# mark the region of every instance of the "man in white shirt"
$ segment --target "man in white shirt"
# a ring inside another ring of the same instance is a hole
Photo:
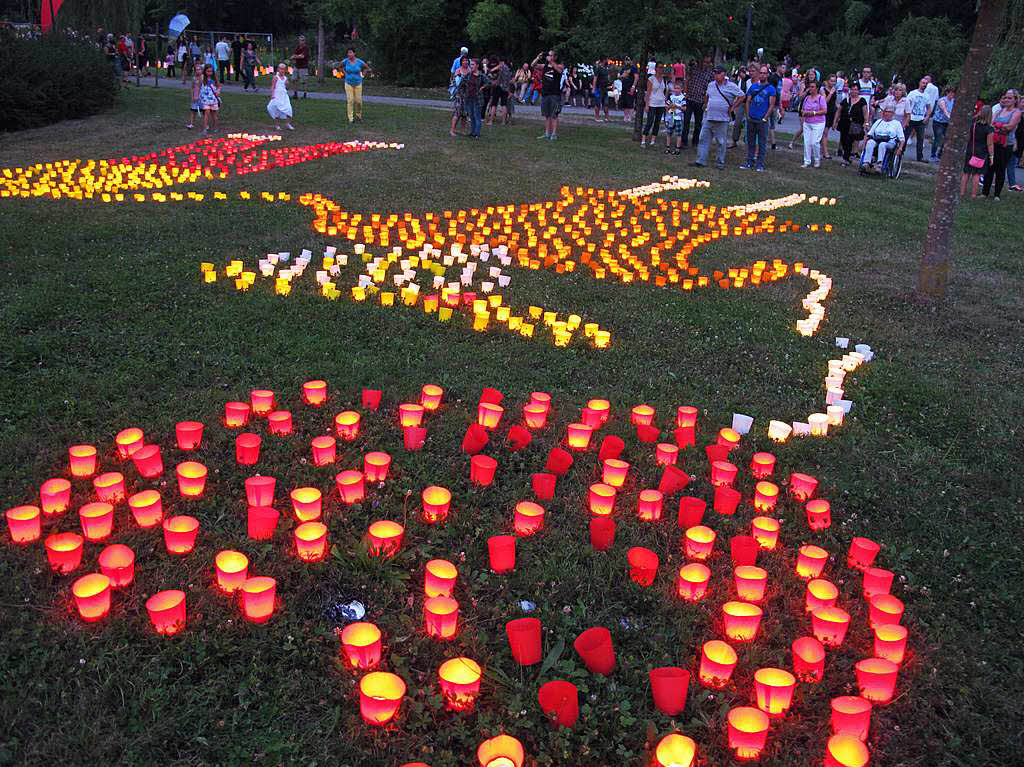
[[[231,54],[231,48],[226,37],[222,37],[220,41],[216,44],[215,49],[218,65],[218,71],[221,84],[223,84],[229,65]]]
[[[924,163],[923,150],[925,128],[932,116],[933,104],[929,99],[927,91],[928,79],[923,77],[919,83],[919,87],[908,94],[910,105],[910,117],[908,125],[907,140],[916,135],[916,160]]]
[[[883,107],[881,118],[875,121],[868,132],[863,153],[861,159],[860,168],[862,172],[875,172],[875,155],[877,149],[877,162],[880,167],[884,164],[885,157],[890,150],[896,150],[901,146],[905,138],[902,122],[894,118],[894,110],[889,104]]]
[[[926,74],[923,78],[927,83],[925,91],[928,97],[930,105],[933,109],[940,95],[938,87],[934,84],[932,76],[930,74]]]
[[[696,162],[690,164],[701,168],[707,164],[712,140],[718,141],[716,165],[720,170],[725,167],[726,147],[726,138],[728,130],[729,120],[737,106],[743,102],[744,93],[738,85],[726,79],[724,67],[718,66],[713,69],[714,77],[707,87],[704,99],[704,119],[700,134]]]

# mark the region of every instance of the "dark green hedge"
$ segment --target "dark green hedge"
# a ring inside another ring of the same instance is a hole
[[[117,98],[119,86],[111,66],[102,52],[91,41],[80,41],[57,35],[46,36],[40,39],[24,39],[2,34],[0,38],[0,120],[0,130],[11,131],[42,126],[64,120],[90,116],[111,107]]]

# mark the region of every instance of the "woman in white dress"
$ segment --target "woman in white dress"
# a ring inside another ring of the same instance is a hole
[[[267,106],[267,110],[272,119],[276,121],[285,120],[288,130],[294,130],[290,121],[293,115],[291,103],[288,92],[287,68],[284,63],[280,63],[272,80],[270,92],[272,97]],[[275,128],[280,129],[279,124]]]

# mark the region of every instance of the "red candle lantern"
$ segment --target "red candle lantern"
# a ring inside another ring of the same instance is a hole
[[[695,602],[702,600],[706,595],[711,573],[708,567],[700,563],[691,563],[680,567],[677,578],[677,593],[683,600]]]
[[[652,406],[645,404],[633,406],[631,413],[631,423],[635,426],[639,425],[648,426],[652,424],[655,416],[655,410]]]
[[[241,433],[236,436],[235,443],[235,456],[237,465],[253,465],[257,463],[259,458],[261,443],[261,438],[258,434],[252,433]]]
[[[686,405],[677,407],[677,427],[692,428],[696,426],[699,410],[695,407]]]
[[[379,408],[382,397],[382,391],[373,389],[363,388],[361,392],[361,401],[363,409],[375,411]]]
[[[767,572],[758,566],[741,565],[734,568],[734,584],[737,597],[741,600],[753,603],[760,603],[764,598],[767,582]]]
[[[799,501],[806,501],[812,498],[817,487],[818,483],[817,479],[806,474],[797,472],[793,472],[790,477],[790,484],[789,489],[792,496]]]
[[[68,448],[69,456],[69,466],[71,475],[76,478],[85,478],[90,477],[95,473],[97,464],[97,451],[95,447],[90,445],[75,445]]]
[[[837,734],[830,737],[826,745],[824,767],[867,767],[870,757],[867,747],[856,737],[846,734]]]
[[[827,647],[838,647],[843,643],[850,624],[850,614],[838,607],[833,606],[820,608],[812,613],[812,634]]]
[[[165,546],[168,553],[174,555],[184,555],[190,553],[194,548],[199,528],[199,520],[193,517],[185,515],[179,515],[167,518],[163,522],[163,527]]]
[[[903,602],[891,594],[879,594],[869,598],[869,626],[874,629],[880,626],[896,624],[900,624],[905,608]]]
[[[257,416],[267,416],[275,409],[275,396],[273,391],[267,390],[252,390],[250,394],[250,404],[252,413]]]
[[[763,612],[760,607],[746,602],[730,601],[723,604],[722,609],[724,633],[728,638],[738,642],[746,642],[754,640],[757,634]]]
[[[93,542],[101,541],[109,537],[113,529],[114,513],[114,508],[110,503],[100,502],[93,502],[83,505],[79,510],[80,522],[83,534],[86,540]]]
[[[655,749],[655,767],[692,767],[696,762],[697,747],[694,740],[686,736],[677,733],[673,733],[666,736],[660,740]]]
[[[227,428],[243,428],[248,422],[250,411],[249,404],[242,402],[227,402],[225,406],[224,423]]]
[[[716,487],[723,486],[731,486],[737,475],[738,469],[734,464],[724,461],[714,461],[711,465],[711,484]]]
[[[774,454],[766,452],[755,452],[752,457],[750,467],[751,472],[754,478],[761,479],[771,476],[773,474],[776,461]]]
[[[249,506],[247,510],[247,536],[253,540],[268,540],[272,538],[280,517],[280,512],[268,506]]]
[[[549,500],[553,497],[557,478],[554,474],[543,472],[531,474],[531,486],[535,497],[539,500]]]
[[[651,586],[656,575],[659,562],[659,558],[655,552],[643,547],[631,547],[627,553],[630,577],[633,582],[643,587]]]
[[[244,483],[247,501],[249,506],[272,506],[274,501],[274,496],[276,485],[276,480],[274,477],[258,475],[253,477],[246,479]]]
[[[737,431],[727,426],[719,431],[716,444],[731,451],[733,449],[738,446],[741,436]]]
[[[479,745],[477,752],[477,759],[479,767],[523,767],[525,760],[525,753],[522,745],[516,738],[506,735],[500,735],[493,738],[486,740]]]
[[[346,470],[337,474],[335,480],[337,489],[342,503],[349,504],[355,504],[363,501],[365,497],[365,488],[364,475],[359,470]]]
[[[98,573],[91,573],[77,579],[72,586],[73,598],[80,617],[87,622],[97,622],[108,615],[111,603],[111,586],[110,579],[105,575]]]
[[[669,465],[664,467],[657,489],[664,494],[672,494],[681,490],[686,487],[690,480],[690,476],[675,465]]]
[[[151,623],[158,634],[165,636],[172,636],[178,633],[184,628],[186,620],[186,597],[185,592],[178,590],[167,590],[156,593],[146,600],[146,607]]]
[[[520,425],[516,424],[509,428],[507,436],[507,444],[510,451],[515,452],[523,449],[532,441],[532,435],[527,429]]]
[[[500,405],[504,398],[502,392],[492,387],[483,387],[480,398],[480,402]]]
[[[818,578],[821,575],[828,560],[828,552],[820,547],[812,545],[806,545],[799,548],[796,566],[796,572],[798,576],[804,579]]]
[[[905,658],[908,633],[907,627],[897,624],[887,624],[874,627],[874,653],[876,657],[882,658],[900,666]]]
[[[529,403],[523,406],[523,420],[526,426],[531,429],[539,429],[545,426],[548,414],[548,409],[542,405],[535,403]]]
[[[335,438],[330,436],[318,436],[311,439],[311,446],[312,458],[314,465],[319,467],[334,463],[336,459],[337,444]]]
[[[470,479],[472,483],[482,486],[488,486],[492,484],[496,470],[497,462],[494,458],[480,454],[472,456],[470,463]]]
[[[249,559],[239,551],[222,550],[215,557],[215,569],[217,585],[220,590],[229,594],[233,593],[244,585],[248,577],[248,571]]]
[[[694,446],[696,442],[695,428],[691,426],[682,426],[674,430],[673,435],[675,443],[679,449],[683,449]]]
[[[538,691],[538,702],[545,715],[557,726],[572,728],[578,720],[579,710],[578,690],[574,684],[564,680],[552,680],[541,686]]]
[[[590,512],[596,516],[607,516],[612,514],[614,507],[616,492],[614,488],[606,484],[600,483],[590,485],[588,496],[588,501]]]
[[[480,666],[474,661],[465,657],[458,657],[446,661],[439,666],[438,673],[442,696],[446,709],[453,711],[471,711],[474,707],[476,699],[479,693],[482,671]]]
[[[714,489],[713,509],[718,513],[724,515],[730,515],[734,514],[741,499],[741,493],[732,487],[726,486],[719,486]]]
[[[189,498],[197,498],[204,492],[207,476],[207,469],[203,464],[192,461],[187,461],[177,465],[176,472],[179,492],[182,497]]]
[[[590,535],[590,541],[593,548],[598,551],[604,551],[611,547],[614,542],[616,526],[614,521],[611,517],[605,516],[595,516],[590,519],[589,529]]]
[[[871,702],[859,696],[840,696],[831,700],[830,704],[831,714],[830,720],[832,733],[850,735],[861,741],[866,741],[869,733],[872,707]]]
[[[829,528],[831,524],[830,504],[829,501],[822,499],[814,499],[807,502],[805,508],[807,517],[808,525],[811,530],[820,530]]]
[[[730,553],[732,561],[734,567],[747,566],[755,566],[759,549],[756,541],[752,536],[738,535],[730,538]]]
[[[625,449],[625,444],[623,440],[617,436],[613,435],[606,435],[603,439],[599,448],[598,455],[598,460],[603,464],[606,460],[619,458]]]
[[[657,464],[663,466],[672,465],[676,464],[678,457],[679,449],[675,444],[667,443],[657,443],[655,451],[655,459]]]
[[[755,509],[764,512],[770,512],[775,508],[779,492],[778,486],[773,483],[766,481],[758,481],[755,487],[755,494],[754,503]]]
[[[891,701],[895,690],[899,667],[896,663],[882,658],[869,658],[855,663],[855,670],[858,688],[861,696],[874,704],[884,704]]]
[[[135,555],[132,549],[122,544],[112,544],[103,549],[98,558],[98,562],[101,573],[107,577],[112,588],[122,588],[131,584],[134,580]]]
[[[638,425],[636,428],[636,437],[639,442],[647,444],[652,444],[657,442],[661,434],[660,430],[655,426],[650,426]]]
[[[495,573],[499,574],[509,572],[515,569],[516,549],[516,536],[499,535],[489,537],[487,542],[488,548],[490,569]]]
[[[49,564],[52,570],[60,574],[67,574],[78,568],[81,562],[84,547],[82,536],[75,533],[67,532],[51,534],[45,539],[44,546]]]
[[[521,501],[515,505],[513,522],[515,533],[520,536],[529,536],[543,529],[545,510],[538,504],[528,501]]]
[[[367,481],[374,482],[384,482],[387,478],[391,462],[391,456],[384,452],[375,451],[368,453],[364,456],[364,475]]]
[[[797,679],[790,673],[784,670],[776,668],[761,668],[755,672],[754,677],[755,691],[758,708],[770,716],[775,717],[783,717],[792,704],[792,699]]]
[[[68,480],[61,478],[54,478],[44,481],[40,487],[40,505],[42,514],[49,516],[64,513],[70,506],[71,484]]]
[[[848,554],[848,566],[856,569],[863,570],[872,565],[880,549],[879,544],[862,537],[853,537]]]
[[[294,515],[300,523],[318,520],[322,513],[322,494],[320,490],[310,487],[300,487],[291,491],[290,496]]]
[[[481,402],[478,406],[477,423],[482,427],[488,430],[493,430],[497,428],[501,420],[504,410],[500,405],[486,402]]]
[[[687,558],[703,561],[711,557],[716,537],[716,532],[707,526],[697,525],[686,530],[684,537],[684,553]]]
[[[398,676],[392,673],[375,671],[369,673],[362,677],[359,684],[360,696],[360,711],[363,721],[369,725],[380,726],[385,725],[393,719],[399,708],[406,691],[405,682]]]
[[[895,574],[891,571],[875,567],[869,567],[864,569],[862,585],[863,593],[866,600],[877,595],[890,593]]]
[[[726,642],[719,640],[710,640],[702,646],[698,673],[698,677],[703,686],[714,688],[724,688],[728,683],[737,664],[738,657],[734,649]]]
[[[702,499],[690,496],[684,496],[680,498],[678,512],[678,526],[682,529],[686,529],[701,524],[707,503]]]
[[[41,535],[41,513],[39,507],[28,505],[23,505],[8,509],[5,513],[9,532],[12,542],[16,544],[25,544],[37,541]]]
[[[777,545],[780,525],[778,521],[772,518],[760,516],[752,519],[752,534],[761,549],[768,550],[772,550]]]
[[[824,672],[825,650],[823,645],[817,638],[805,636],[794,640],[791,646],[793,669],[797,677],[802,680],[816,683],[821,681]]]
[[[525,617],[508,621],[505,626],[507,639],[511,653],[516,662],[523,666],[529,666],[540,662],[542,651],[541,631],[542,627],[540,620],[536,618]]]
[[[446,519],[449,513],[452,496],[450,490],[437,486],[428,486],[421,494],[424,521],[430,524],[442,522]]]
[[[588,449],[593,429],[590,425],[579,423],[568,424],[567,433],[567,440],[569,447],[574,450],[581,451]]]
[[[825,607],[832,607],[837,603],[839,593],[837,587],[829,581],[822,579],[812,579],[807,584],[805,595],[805,612],[811,613],[820,608]]]
[[[439,596],[425,598],[423,611],[426,633],[433,638],[446,640],[454,637],[457,632],[459,609],[459,603],[452,598]]]
[[[629,463],[618,459],[609,458],[603,461],[602,470],[602,482],[607,485],[617,488],[621,488],[625,481],[630,467]]]
[[[355,411],[347,410],[339,413],[335,416],[334,423],[337,437],[345,441],[354,441],[358,436],[360,428],[361,418],[360,414]],[[412,426],[419,426],[419,423],[412,424]]]
[[[421,450],[425,443],[426,431],[425,427],[403,427],[403,445],[406,450]]]
[[[327,385],[325,381],[321,380],[313,380],[305,382],[302,386],[302,394],[304,402],[309,405],[316,407],[323,405],[326,401],[327,397]]]
[[[585,409],[591,411],[596,417],[598,422],[594,428],[598,428],[609,420],[610,414],[610,404],[608,400],[602,399],[592,399],[587,402]]]
[[[241,607],[246,620],[252,623],[260,624],[269,620],[273,613],[276,597],[276,579],[266,576],[247,577],[239,590]]]
[[[716,461],[727,461],[729,456],[730,449],[725,446],[717,444],[705,445],[705,451],[706,457],[709,463],[713,463]]]
[[[291,434],[293,426],[291,411],[275,410],[268,414],[268,430],[271,435],[284,436]]]
[[[685,707],[690,679],[690,673],[682,668],[674,667],[661,667],[651,669],[648,674],[652,695],[656,708],[661,712],[670,716],[678,716]]]
[[[378,520],[369,526],[367,535],[368,541],[368,550],[371,556],[379,556],[385,558],[393,557],[400,549],[404,538],[404,527],[398,523],[388,520]]]
[[[399,418],[400,424],[403,428],[412,427],[419,427],[422,423],[424,413],[424,409],[422,405],[410,403],[406,403],[399,406]]]
[[[319,562],[325,557],[327,549],[327,536],[328,530],[325,524],[315,521],[309,521],[299,524],[294,530],[294,537],[297,555],[299,559],[305,562]]]
[[[536,391],[531,393],[530,403],[538,405],[544,408],[546,411],[550,409],[551,403],[551,396],[549,393]]]
[[[561,448],[555,447],[549,453],[545,465],[545,472],[551,473],[559,477],[565,474],[573,464],[573,459],[571,454]]]
[[[769,718],[767,714],[758,708],[743,706],[731,709],[727,716],[727,731],[729,748],[733,749],[738,760],[758,759],[765,746],[769,727]]]
[[[342,659],[348,667],[355,669],[369,670],[375,668],[380,663],[382,651],[382,634],[379,628],[371,622],[356,622],[348,625],[340,633],[340,638]]]
[[[144,445],[144,434],[141,428],[131,427],[123,430],[118,433],[115,438],[115,443],[119,457],[123,460],[130,458],[134,453]]]
[[[426,411],[436,411],[440,406],[443,395],[443,388],[437,385],[431,384],[426,384],[421,389],[420,403]]]
[[[589,628],[582,632],[574,641],[574,648],[587,667],[591,672],[606,675],[611,674],[615,667],[616,660],[610,632],[607,628],[598,626]]]
[[[640,492],[638,496],[638,505],[637,512],[640,519],[646,521],[656,521],[660,519],[662,514],[663,500],[663,495],[660,491],[653,489],[645,489]]]
[[[97,497],[100,501],[115,504],[125,499],[126,492],[124,479],[123,475],[117,472],[106,472],[94,478],[93,482]]]
[[[449,560],[435,559],[427,562],[425,567],[424,590],[426,597],[433,597],[437,596],[452,597],[458,573],[457,568]]]
[[[157,445],[145,445],[133,453],[131,457],[136,469],[143,478],[155,478],[160,476],[164,470],[160,447]]]
[[[468,426],[463,438],[461,448],[463,452],[472,455],[478,453],[485,447],[489,440],[489,435],[487,430],[478,423],[472,423]]]

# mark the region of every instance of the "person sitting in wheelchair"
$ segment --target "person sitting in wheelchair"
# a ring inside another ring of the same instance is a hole
[[[900,153],[905,145],[905,135],[902,122],[894,118],[894,111],[891,105],[887,105],[883,108],[881,117],[874,122],[866,136],[865,146],[861,158],[860,171],[872,173],[879,172],[885,165],[886,156],[891,150]],[[876,161],[880,170],[874,170]]]

